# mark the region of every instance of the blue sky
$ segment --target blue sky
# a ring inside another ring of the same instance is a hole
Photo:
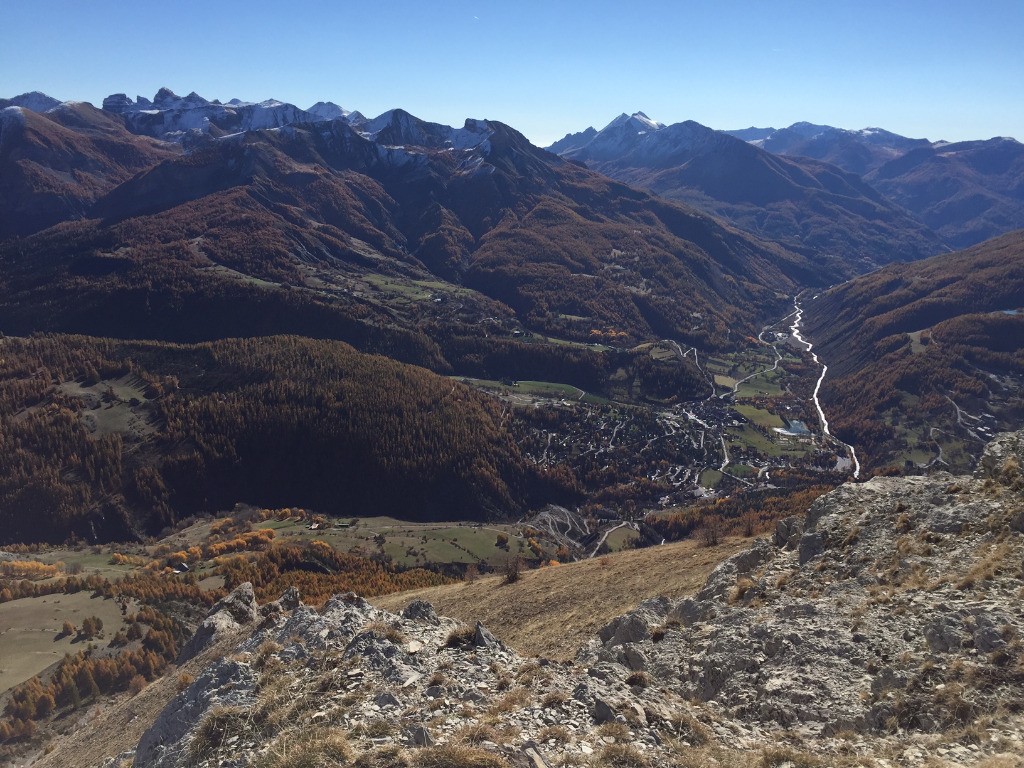
[[[459,125],[467,117],[503,120],[542,145],[589,125],[603,126],[620,112],[642,111],[666,123],[692,119],[715,128],[787,125],[800,119],[855,129],[874,125],[915,137],[954,140],[1005,135],[1024,140],[1024,0],[918,1],[777,0],[773,3],[733,0],[518,2],[298,0],[213,1],[1,0],[0,97],[39,89],[58,98],[100,102],[109,92],[151,96],[163,85],[183,95],[193,90],[208,98],[259,100],[272,97],[304,107],[325,99],[372,116],[397,105],[427,120]]]

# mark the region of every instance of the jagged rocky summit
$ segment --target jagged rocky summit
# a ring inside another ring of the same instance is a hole
[[[366,765],[426,765],[455,749],[480,750],[495,765],[710,765],[779,764],[779,744],[788,743],[785,763],[865,765],[1021,764],[1024,667],[1022,592],[1024,545],[1024,432],[999,435],[987,448],[975,475],[884,478],[844,486],[814,502],[806,517],[780,521],[774,536],[721,563],[695,597],[651,600],[605,627],[570,664],[522,657],[485,630],[438,616],[428,604],[416,601],[400,614],[386,613],[353,594],[334,597],[319,611],[303,605],[294,589],[275,602],[258,608],[249,585],[241,586],[215,608],[183,655],[190,656],[240,628],[253,627],[236,648],[209,667],[165,708],[131,754],[107,762],[133,760],[136,767],[259,765],[290,750],[323,750]]]

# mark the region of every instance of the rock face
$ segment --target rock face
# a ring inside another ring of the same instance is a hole
[[[800,728],[822,736],[843,732],[886,734],[900,729],[933,732],[967,728],[980,715],[1018,707],[1024,667],[1020,638],[1024,632],[1021,604],[1023,539],[1019,525],[1024,504],[1018,467],[1024,446],[1021,433],[999,435],[986,452],[977,477],[876,478],[859,485],[848,484],[816,501],[805,518],[780,521],[772,544],[764,541],[720,564],[694,598],[680,601],[653,618],[650,605],[612,623],[586,650],[580,662],[617,661],[625,669],[634,666],[624,649],[644,655],[646,669],[657,681],[685,697],[712,703],[740,722]]]
[[[329,733],[343,733],[370,766],[376,759],[471,742],[515,765],[675,765],[686,751],[710,740],[715,749],[764,749],[796,734],[824,755],[899,755],[863,765],[973,764],[1000,751],[1018,755],[992,765],[1020,765],[1024,673],[1022,593],[1023,536],[1018,525],[1024,506],[1020,472],[1024,433],[1001,435],[990,445],[975,477],[876,478],[859,485],[846,485],[815,501],[805,518],[780,521],[775,535],[722,562],[692,598],[650,600],[604,627],[572,664],[522,658],[485,630],[438,616],[429,604],[415,601],[400,615],[388,613],[351,594],[333,597],[319,612],[301,604],[294,590],[259,610],[245,585],[214,607],[200,634],[253,624],[254,631],[178,696],[147,730],[134,755],[135,767],[254,765]]]
[[[521,761],[528,747],[538,754],[579,757],[602,746],[601,724],[618,723],[635,738],[634,749],[656,761],[666,755],[656,730],[647,723],[666,722],[674,712],[688,709],[678,698],[646,694],[642,688],[620,687],[608,664],[595,669],[521,658],[478,623],[474,628],[437,615],[428,603],[414,602],[401,616],[382,611],[353,594],[335,596],[319,612],[294,601],[294,594],[271,605],[258,629],[175,698],[142,737],[134,757],[134,766],[152,768],[178,766],[253,765],[305,729],[341,728],[361,751],[391,748],[416,749],[467,738],[467,732],[487,748]],[[250,617],[251,589],[239,588],[216,607],[205,624],[221,626]],[[573,736],[570,744],[560,744],[549,736],[562,726]]]
[[[241,626],[254,623],[259,613],[252,584],[246,581],[212,607],[206,619],[202,622],[181,652],[178,659],[179,664],[194,657],[213,642],[216,638]],[[290,601],[294,609],[298,601],[297,590],[293,596],[290,589],[277,603],[268,604],[267,608]]]

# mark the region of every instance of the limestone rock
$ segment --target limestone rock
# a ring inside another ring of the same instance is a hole
[[[191,659],[212,643],[214,639],[229,631],[245,625],[254,623],[258,615],[258,611],[253,587],[250,582],[245,582],[213,606],[207,616],[184,647],[178,657],[179,664]]]

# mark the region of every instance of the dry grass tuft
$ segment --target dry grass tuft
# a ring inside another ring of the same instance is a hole
[[[632,672],[626,679],[626,683],[631,686],[645,688],[649,686],[652,682],[651,677],[647,672],[641,670]]]
[[[969,590],[980,586],[982,582],[991,581],[1007,567],[1011,551],[1010,543],[1002,540],[981,557],[961,580],[957,583],[957,587],[962,590]]]
[[[615,743],[607,746],[597,755],[597,765],[607,768],[653,768],[653,765],[644,754],[632,745]]]
[[[486,741],[497,742],[499,738],[498,732],[493,726],[480,723],[464,725],[454,736],[454,741],[464,743],[473,746],[477,746]]]
[[[498,755],[473,747],[453,745],[445,745],[417,750],[412,756],[412,765],[416,768],[509,768],[509,764]]]
[[[811,753],[799,752],[787,747],[766,750],[762,755],[759,768],[817,768],[824,765],[821,760]]]
[[[357,758],[353,764],[353,768],[410,768],[409,759],[403,750],[397,747],[390,746],[377,749],[364,753]]]
[[[670,737],[690,744],[694,746],[701,746],[710,742],[712,735],[710,730],[687,712],[674,712],[670,718],[662,723],[660,729]]]
[[[450,632],[445,642],[445,646],[451,648],[464,648],[472,645],[475,634],[475,628],[467,624],[461,624]]]
[[[630,740],[630,729],[623,723],[615,721],[603,723],[597,730],[599,735],[605,738],[611,738],[618,742],[622,742]]]
[[[563,691],[557,690],[555,691],[551,691],[544,695],[541,701],[543,707],[547,708],[551,708],[559,706],[568,702],[569,696]]]
[[[188,753],[192,764],[207,760],[215,756],[231,737],[260,732],[259,728],[248,709],[240,707],[217,707],[208,714],[200,724],[188,747]]]
[[[363,633],[372,635],[378,638],[388,640],[397,645],[404,644],[408,640],[399,628],[386,622],[380,621],[368,623],[363,629]]]
[[[542,743],[554,742],[558,744],[567,744],[573,739],[570,732],[565,726],[546,726],[538,732],[538,741]]]
[[[336,731],[307,731],[280,737],[270,748],[268,752],[257,761],[256,768],[339,768],[350,765],[353,759],[353,752],[344,735]]]

